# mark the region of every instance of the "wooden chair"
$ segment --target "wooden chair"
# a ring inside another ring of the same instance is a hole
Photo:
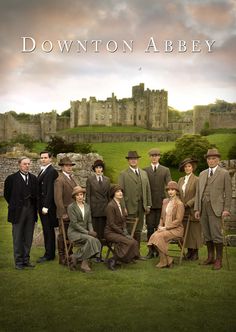
[[[174,239],[171,240],[170,243],[177,243],[178,245],[179,249],[173,249],[168,249],[168,251],[179,251],[179,250],[180,249],[179,265],[182,263],[183,257],[185,257],[185,253],[184,251],[187,237],[188,233],[190,220],[190,216],[189,215],[188,220],[186,226],[185,232],[183,237],[178,237]]]
[[[59,221],[61,226],[63,238],[65,250],[65,262],[69,268],[70,264],[69,253],[73,247],[73,243],[68,239],[67,234],[65,228],[64,221],[61,217],[60,221]]]
[[[138,223],[138,219],[137,217],[133,217],[133,218],[130,217],[126,219],[126,224],[132,225],[131,231],[130,235],[132,236],[130,237],[134,237],[134,234]],[[106,263],[108,259],[111,252],[112,252],[113,255],[114,253],[114,243],[110,242],[105,240],[105,244],[104,245],[108,247],[107,253],[106,254],[105,261]]]

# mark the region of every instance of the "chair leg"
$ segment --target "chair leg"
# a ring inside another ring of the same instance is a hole
[[[190,220],[190,216],[189,215],[188,219],[185,232],[184,237],[183,243],[181,249],[180,257],[179,261],[179,265],[181,265],[184,254],[184,250],[185,246],[188,233]]]

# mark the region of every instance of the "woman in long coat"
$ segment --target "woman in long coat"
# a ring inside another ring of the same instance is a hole
[[[91,272],[91,269],[88,264],[88,258],[95,257],[100,254],[101,246],[100,241],[96,238],[97,236],[96,232],[93,229],[91,217],[90,207],[84,202],[84,194],[87,191],[79,186],[77,186],[73,189],[72,196],[76,201],[68,206],[68,214],[70,221],[68,229],[68,236],[69,240],[73,242],[74,247],[78,246],[78,252],[71,255],[72,261],[72,269],[76,269],[77,260],[81,260],[81,270],[84,272]]]
[[[185,207],[185,211],[183,223],[185,230],[189,219],[189,225],[185,246],[188,250],[186,258],[190,260],[198,260],[198,250],[202,244],[202,236],[201,225],[199,221],[195,218],[194,213],[194,204],[196,192],[196,189],[198,181],[198,177],[193,174],[196,169],[197,165],[197,160],[190,158],[185,158],[181,163],[179,167],[179,171],[185,172],[185,176],[180,178],[178,182],[180,197]]]
[[[110,242],[114,243],[114,256],[108,260],[108,268],[114,271],[117,261],[128,263],[134,260],[139,258],[139,253],[138,242],[128,234],[126,227],[126,223],[125,212],[120,203],[123,197],[123,193],[122,188],[118,185],[114,185],[111,190],[111,197],[112,199],[109,203],[106,210],[107,219],[107,223],[104,231],[105,239]]]
[[[170,240],[183,236],[183,232],[184,230],[182,222],[184,215],[184,206],[180,199],[178,198],[177,194],[179,191],[178,184],[174,181],[170,181],[166,187],[168,194],[169,198],[163,200],[162,211],[160,222],[157,231],[152,234],[149,240],[148,245],[150,247],[154,246],[155,249],[158,249],[159,252],[160,262],[155,266],[159,268],[168,267],[172,267],[173,262],[173,258],[168,255],[168,244]]]
[[[107,206],[110,199],[110,179],[103,174],[105,167],[105,163],[101,160],[96,160],[92,167],[94,174],[88,177],[86,184],[86,203],[90,206],[92,218],[93,227],[97,234],[98,239],[102,242],[104,238],[104,230],[106,223],[106,213],[105,211]],[[103,261],[101,253],[97,260],[98,262]]]

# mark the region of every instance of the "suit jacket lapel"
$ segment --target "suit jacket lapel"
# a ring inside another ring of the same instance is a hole
[[[136,184],[137,182],[137,176],[129,167],[128,172],[129,174],[132,179]]]

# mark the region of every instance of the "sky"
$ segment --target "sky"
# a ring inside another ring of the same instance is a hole
[[[236,1],[232,0],[221,1],[195,0],[190,1],[182,0],[92,0],[1,0],[0,9],[0,38],[1,42],[0,63],[0,114],[13,110],[18,113],[24,112],[33,114],[55,110],[59,113],[70,108],[70,101],[79,100],[93,96],[100,100],[110,97],[113,92],[120,99],[132,96],[132,86],[144,83],[146,88],[157,90],[168,90],[168,105],[182,111],[191,109],[196,105],[212,104],[217,98],[236,103]],[[180,52],[178,46],[179,39],[186,45],[186,52]],[[69,51],[60,49],[64,40],[71,44]],[[172,42],[173,51],[164,45],[167,40]],[[206,40],[213,44],[209,52]],[[192,46],[193,40],[197,41],[193,53]],[[123,40],[130,46],[125,46]],[[80,48],[77,39],[81,42]]]

